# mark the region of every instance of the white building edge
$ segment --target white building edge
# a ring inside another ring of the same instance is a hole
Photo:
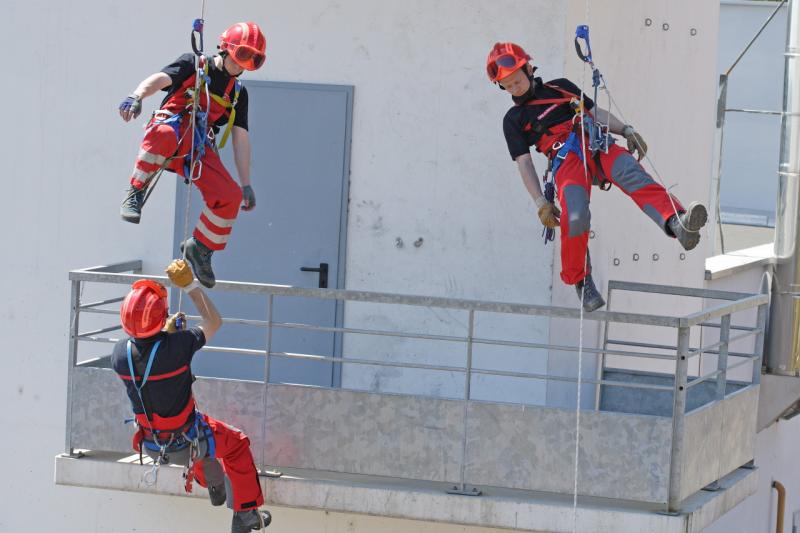
[[[587,22],[584,2],[446,2],[385,5],[364,2],[246,3],[229,6],[209,2],[206,14],[208,37],[240,18],[263,22],[270,48],[267,66],[249,79],[354,85],[345,290],[439,296],[422,307],[392,307],[398,329],[466,339],[461,348],[431,354],[432,338],[413,362],[423,365],[463,365],[463,347],[473,344],[476,367],[493,373],[474,374],[472,402],[464,409],[463,371],[421,381],[402,368],[389,380],[375,368],[344,365],[340,390],[270,384],[266,399],[258,382],[200,379],[197,393],[213,413],[249,432],[258,464],[283,471],[283,478],[262,478],[275,531],[400,531],[475,532],[506,528],[531,531],[572,531],[571,490],[575,384],[560,380],[523,380],[518,374],[575,377],[575,357],[545,346],[575,346],[577,321],[548,306],[575,308],[573,289],[559,285],[556,247],[541,245],[535,213],[506,154],[499,123],[509,100],[485,82],[482,59],[495,40],[514,40],[527,46],[544,77],[584,77],[571,45],[575,24]],[[143,3],[133,11],[120,5],[27,3],[4,6],[3,29],[10,42],[24,43],[32,60],[15,63],[19,83],[0,88],[10,106],[4,146],[10,202],[4,210],[9,245],[5,257],[3,338],[10,341],[1,374],[2,422],[7,431],[3,468],[10,480],[2,491],[0,530],[125,531],[184,527],[202,531],[227,530],[230,516],[201,498],[182,498],[179,469],[162,469],[156,488],[142,486],[142,468],[124,459],[123,392],[103,368],[89,364],[66,370],[70,333],[70,269],[142,259],[144,273],[157,275],[171,257],[174,199],[163,185],[149,205],[141,228],[116,223],[116,208],[140,130],[122,127],[114,112],[117,101],[136,81],[185,49],[188,32],[174,23],[197,17],[195,2]],[[786,487],[785,525],[800,507],[800,477],[795,460],[800,421],[779,416],[798,399],[796,378],[763,375],[746,364],[727,374],[730,383],[718,397],[718,374],[689,392],[682,422],[658,410],[675,402],[601,393],[585,385],[578,531],[774,531],[777,480]],[[646,135],[655,165],[681,199],[712,198],[719,7],[716,3],[615,1],[589,5],[594,54],[628,120]],[[650,225],[619,222],[646,220],[621,194],[594,191],[592,260],[604,292],[612,280],[741,293],[759,294],[763,273],[772,269],[769,250],[758,249],[713,259],[714,228],[711,224],[699,249],[686,255]],[[676,346],[678,328],[720,318],[720,292],[704,293],[709,298],[660,297],[636,291],[615,291],[609,314],[611,340]],[[674,360],[608,356],[605,365],[630,371],[603,374],[609,382],[635,378],[663,388],[664,373],[675,374]],[[403,343],[346,335],[343,353],[397,363]],[[601,320],[584,323],[584,379],[595,380],[604,331]],[[733,325],[757,326],[756,309],[765,299],[728,294],[748,310],[733,315]],[[714,372],[717,356],[687,353],[687,376]],[[482,351],[466,337],[499,339],[520,344],[516,352]],[[686,349],[717,344],[716,328],[694,326]],[[370,323],[369,308],[346,305],[345,327],[363,328]],[[758,331],[729,347],[731,353],[759,355]],[[84,458],[56,457],[55,485],[52,458],[64,451],[64,436],[78,448],[90,450]],[[424,235],[425,247],[397,250],[394,236]],[[503,309],[518,315],[507,321],[496,317],[497,301],[534,303]],[[646,315],[665,316],[659,329],[629,325]],[[479,497],[446,493],[461,482],[482,491]],[[257,194],[269,194],[271,177],[254,177]],[[479,319],[471,336],[464,327],[470,308]],[[323,426],[324,416],[339,416],[340,427]],[[636,351],[664,354],[677,352],[639,346]],[[385,231],[375,231],[370,217],[381,218]],[[75,409],[67,427],[61,422],[67,409]],[[110,284],[109,295],[117,295],[124,286]],[[379,297],[340,293],[342,299]],[[98,281],[105,274],[73,274]],[[389,104],[396,118],[384,125]],[[68,374],[73,393],[67,406]]]

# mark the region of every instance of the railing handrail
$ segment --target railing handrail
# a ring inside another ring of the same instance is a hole
[[[254,294],[303,297],[332,300],[444,308],[509,314],[543,316],[572,319],[581,319],[580,309],[544,305],[403,294],[357,290],[308,288],[264,283],[229,281],[218,281],[213,290]],[[765,295],[739,293],[746,298],[729,302],[683,317],[612,311],[597,311],[583,315],[584,319],[593,321],[635,324],[675,328],[685,326],[693,326],[705,320],[760,305],[769,297]],[[105,283],[128,284],[140,279],[153,279],[169,284],[167,277],[141,274],[124,274],[106,270],[78,269],[69,272],[69,280]],[[639,284],[646,292],[671,294],[675,292],[666,292],[667,286]],[[615,288],[622,288],[620,282],[613,282]],[[715,297],[708,294],[700,297]],[[728,293],[729,298],[736,293]],[[116,265],[103,268],[110,269]],[[696,291],[711,292],[700,289]]]

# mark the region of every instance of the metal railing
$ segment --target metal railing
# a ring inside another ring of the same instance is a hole
[[[270,364],[274,358],[319,361],[342,365],[365,365],[464,373],[462,445],[460,484],[454,492],[475,495],[478,491],[467,486],[465,471],[467,439],[467,410],[470,402],[479,402],[471,396],[472,377],[476,375],[500,376],[577,383],[578,377],[473,367],[473,350],[478,345],[537,349],[578,353],[578,346],[530,342],[475,336],[476,314],[525,315],[577,320],[582,317],[579,309],[563,307],[347,290],[304,288],[272,284],[219,281],[213,291],[263,295],[267,303],[265,320],[245,318],[224,318],[222,321],[266,329],[264,348],[239,348],[207,345],[206,350],[264,357],[264,398],[270,383]],[[610,355],[674,362],[673,383],[669,385],[608,379],[600,372],[595,379],[580,379],[583,384],[673,392],[671,458],[678,457],[681,451],[687,393],[690,388],[709,380],[716,380],[715,402],[724,399],[729,373],[735,366],[727,364],[729,356],[743,359],[737,365],[749,363],[754,366],[750,387],[759,383],[768,296],[612,281],[609,289],[725,300],[720,304],[681,317],[613,311],[598,311],[583,315],[583,319],[606,324],[602,348],[583,347],[583,353],[602,358]],[[372,303],[467,311],[468,317],[466,336],[348,327],[335,327],[274,321],[275,296]],[[295,329],[341,334],[456,342],[465,346],[465,362],[463,366],[379,360],[277,351],[273,349],[273,333],[276,328]],[[76,370],[80,342],[110,343],[119,340],[103,335],[120,329],[117,304],[122,300],[121,296],[86,302],[81,297],[85,284],[121,284],[126,289],[134,280],[147,278],[169,283],[163,276],[141,275],[142,261],[132,261],[113,265],[70,271],[71,283],[66,450],[73,452],[70,429],[72,422],[73,374]],[[609,324],[626,324],[672,329],[677,333],[675,345],[608,339]],[[718,354],[718,368],[714,371],[689,381],[689,358],[704,353]],[[720,340],[707,346],[690,347],[690,330],[694,327],[719,328]],[[80,318],[82,314],[115,315],[113,324],[88,331],[80,332]],[[757,308],[757,322],[754,327],[731,324],[731,314]],[[753,352],[728,353],[730,343],[751,336],[755,338]],[[672,486],[681,465],[672,460],[670,467],[670,509],[676,505],[677,489]],[[731,329],[740,332],[731,337]]]

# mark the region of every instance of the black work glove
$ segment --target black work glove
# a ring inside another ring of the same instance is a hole
[[[250,185],[246,185],[242,187],[243,199],[244,206],[241,208],[245,211],[249,211],[255,208],[256,204],[256,200],[254,192]]]

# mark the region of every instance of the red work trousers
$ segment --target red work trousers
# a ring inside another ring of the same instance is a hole
[[[193,182],[201,192],[205,205],[193,233],[193,237],[212,250],[223,250],[229,238],[242,201],[242,192],[240,187],[224,167],[217,153],[210,146],[206,146],[204,156],[200,159],[199,174]],[[160,168],[166,163],[166,169],[185,177],[184,158],[191,151],[191,132],[187,132],[189,119],[185,116],[177,134],[171,125],[159,122],[161,115],[157,115],[148,126],[142,141],[131,179],[131,185],[139,189],[145,186]]]
[[[600,152],[598,157],[603,174],[598,173],[595,158],[589,156],[587,161],[588,177],[585,171],[583,161],[578,154],[570,151],[556,173],[555,180],[561,212],[560,222],[562,271],[561,278],[564,283],[571,285],[581,281],[589,273],[587,253],[591,216],[589,206],[593,177],[604,178],[619,188],[635,202],[663,231],[667,232],[666,222],[677,211],[682,212],[683,208],[676,198],[668,193],[664,187],[657,183],[653,179],[627,150],[612,143],[607,153]],[[591,153],[587,147],[585,151],[587,155]]]
[[[247,436],[239,430],[228,425],[207,415],[202,415],[213,432],[215,443],[215,451],[216,459],[220,461],[228,481],[227,486],[228,505],[232,507],[234,511],[239,511],[258,508],[263,504],[263,496],[250,447],[250,442]],[[207,481],[204,469],[204,461],[198,460],[194,463],[194,471],[197,482],[203,487],[207,487]]]

